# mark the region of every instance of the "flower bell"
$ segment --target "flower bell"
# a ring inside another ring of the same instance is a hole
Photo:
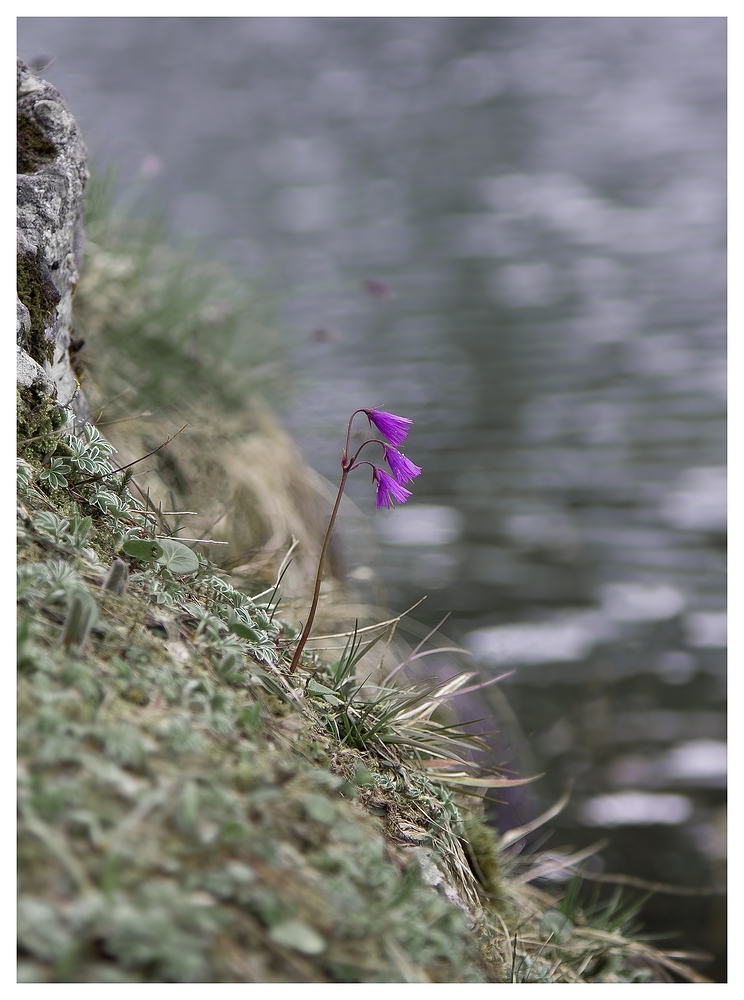
[[[374,425],[380,433],[396,446],[400,445],[408,435],[408,426],[414,422],[410,419],[373,408],[361,410],[367,415],[369,422]]]
[[[392,505],[392,500],[400,504],[404,502],[413,494],[380,468],[373,467],[373,479],[376,485],[376,506],[378,509],[384,507],[389,509]]]
[[[387,462],[397,483],[401,485],[411,481],[416,477],[421,474],[422,469],[416,465],[404,455],[392,447],[384,446],[384,458]]]

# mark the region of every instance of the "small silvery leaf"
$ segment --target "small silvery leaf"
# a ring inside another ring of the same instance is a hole
[[[235,618],[230,621],[230,628],[233,633],[239,637],[247,640],[255,644],[266,642],[267,637],[240,619]]]
[[[17,488],[23,491],[27,490],[33,483],[33,470],[30,464],[21,458],[17,458]]]
[[[307,955],[316,955],[322,953],[326,947],[324,939],[313,929],[300,921],[288,920],[273,926],[269,932],[269,937],[276,943],[293,949]]]
[[[56,458],[51,458],[49,469],[43,469],[39,476],[40,480],[46,481],[53,490],[67,485],[67,481],[66,477],[70,473],[71,469],[62,459]]]

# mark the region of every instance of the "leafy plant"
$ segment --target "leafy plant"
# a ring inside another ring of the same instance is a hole
[[[187,576],[197,572],[199,568],[199,562],[194,552],[182,543],[170,539],[162,538],[158,540],[162,553],[156,557],[156,562],[174,576]]]
[[[65,461],[60,458],[51,457],[49,468],[42,469],[39,474],[39,479],[47,482],[51,489],[58,489],[67,486],[67,478],[71,472],[71,468]]]
[[[22,492],[29,490],[33,484],[33,469],[31,465],[20,457],[17,457],[17,489]]]

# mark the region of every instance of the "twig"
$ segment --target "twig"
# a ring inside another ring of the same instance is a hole
[[[119,468],[107,473],[103,473],[96,476],[86,478],[79,481],[78,486],[109,477],[120,473],[144,460],[159,451],[173,441],[189,424],[184,424],[176,433],[168,437],[161,445],[137,459]]]
[[[55,430],[26,439],[25,438],[17,442],[19,447],[42,439],[56,437],[61,437],[63,431],[61,430]]]
[[[610,842],[606,839],[602,839],[574,854],[563,858],[557,857],[542,865],[538,865],[524,874],[516,878],[517,883],[528,882],[546,875],[552,872],[566,870],[571,866],[595,854]]]
[[[413,656],[409,656],[409,662],[413,662],[424,657],[439,653],[450,652],[455,652],[470,656],[474,655],[468,650],[458,646],[446,646],[444,647],[438,647],[434,649],[420,652]]]
[[[128,386],[116,395],[101,405],[95,423],[97,424],[103,414],[106,407],[115,401],[128,393],[135,391],[132,386]]]
[[[228,541],[222,541],[207,539],[170,536],[163,536],[157,535],[157,539],[175,540],[181,542],[192,542],[200,544],[228,545]],[[164,515],[167,512],[163,512]]]

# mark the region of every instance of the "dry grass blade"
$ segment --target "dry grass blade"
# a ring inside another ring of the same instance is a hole
[[[702,896],[725,895],[726,891],[725,887],[699,887],[681,886],[665,883],[649,881],[638,877],[621,874],[608,874],[592,873],[577,869],[574,873],[589,881],[600,883],[626,886],[654,893],[687,896]]]
[[[416,608],[427,598],[423,597],[408,609],[399,615],[393,618],[367,626],[348,631],[332,634],[311,636],[308,640],[308,642],[338,638],[349,638],[353,636],[372,631],[391,625],[395,625]]]
[[[529,882],[557,871],[568,871],[573,866],[597,853],[609,843],[608,839],[603,839],[571,855],[554,857],[551,861],[533,866],[528,872],[516,878],[517,883]]]
[[[584,938],[593,939],[606,945],[616,946],[661,965],[685,979],[691,982],[700,983],[708,983],[712,981],[696,970],[684,964],[673,959],[669,955],[641,942],[632,940],[621,935],[590,927],[575,927],[574,936]]]
[[[531,822],[505,832],[498,842],[499,849],[503,850],[533,832],[560,813],[566,806],[570,798],[572,787],[571,785],[555,803],[555,804]]]
[[[441,627],[450,616],[451,612],[444,616],[440,622],[425,635],[407,657],[385,677],[382,683],[388,686],[394,677],[395,677],[411,663],[412,657],[420,651],[423,646]]]

